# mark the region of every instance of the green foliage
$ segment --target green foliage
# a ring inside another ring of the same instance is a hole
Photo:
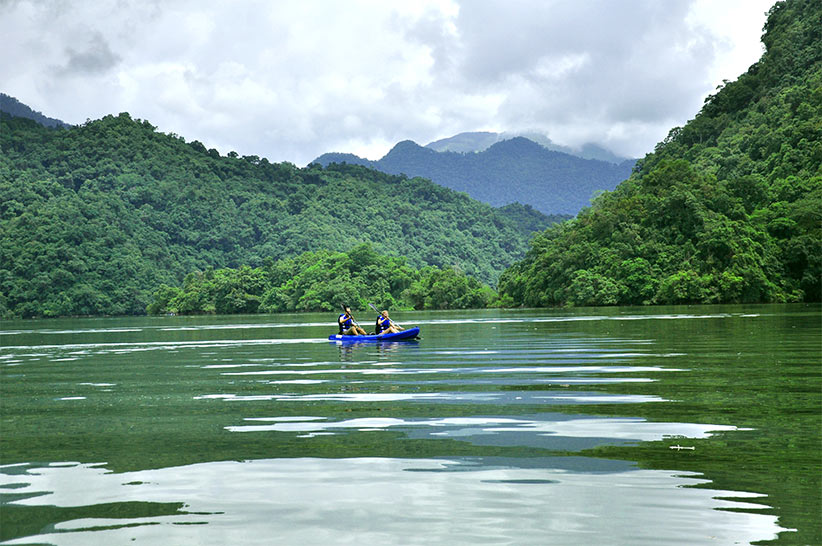
[[[770,12],[763,39],[767,49],[761,60],[735,82],[726,82],[716,94],[708,97],[701,112],[683,128],[674,128],[653,152],[640,161],[632,176],[611,192],[605,193],[571,222],[551,227],[535,237],[525,260],[509,268],[499,279],[500,299],[527,306],[751,302],[820,301],[822,293],[822,85],[822,5],[808,0],[794,0],[777,3]]]
[[[180,288],[163,285],[154,293],[154,301],[147,306],[148,314],[190,314],[217,313],[221,314],[298,311],[336,311],[345,303],[355,309],[366,309],[369,302],[381,308],[414,308],[423,309],[478,308],[487,306],[497,295],[490,287],[451,268],[426,267],[421,271],[408,266],[405,259],[378,254],[370,244],[362,244],[347,253],[324,250],[304,253],[298,257],[282,259],[257,268],[243,266],[238,269],[229,268],[190,273]]]
[[[0,311],[4,317],[143,314],[159,285],[180,286],[189,271],[262,266],[267,258],[277,261],[324,249],[343,253],[368,242],[377,253],[405,257],[411,267],[456,267],[491,284],[506,267],[523,257],[533,229],[545,229],[550,219],[524,206],[501,211],[425,180],[394,176],[354,165],[296,167],[288,163],[274,164],[257,157],[229,153],[227,158],[195,141],[188,144],[180,137],[158,133],[156,128],[124,113],[63,130],[49,129],[27,119],[0,114]],[[252,272],[241,271],[242,280],[214,278],[210,309],[189,293],[179,303],[181,312],[255,312],[265,299]],[[317,284],[293,302],[294,308],[312,308],[341,284],[327,279],[328,289]],[[277,308],[268,299],[265,309]]]
[[[489,287],[453,268],[447,268],[441,269],[429,267],[424,269],[421,274],[421,278],[412,285],[405,293],[411,304],[416,309],[454,309],[483,308],[488,306],[496,297],[496,293]]]

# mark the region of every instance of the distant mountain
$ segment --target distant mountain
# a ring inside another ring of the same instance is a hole
[[[363,165],[391,174],[402,174],[427,178],[442,186],[468,193],[471,197],[498,207],[516,202],[527,204],[546,214],[575,214],[590,204],[591,199],[597,192],[614,189],[616,185],[630,175],[634,162],[630,160],[617,164],[596,160],[587,160],[562,152],[552,151],[522,136],[494,143],[485,150],[473,153],[443,152],[408,141],[399,142],[388,154],[378,161],[371,161],[348,154],[324,154],[313,162],[326,166],[333,162]],[[466,133],[449,145],[466,149],[470,143],[478,144],[495,133]]]
[[[576,149],[554,143],[551,139],[543,134],[535,132],[506,132],[502,133],[488,132],[465,132],[454,136],[429,143],[425,147],[440,152],[448,151],[462,153],[481,152],[498,142],[519,137],[524,137],[551,150],[565,153],[585,159],[593,159],[618,164],[628,161],[634,161],[630,158],[621,157],[594,143],[586,143],[580,149]]]
[[[68,128],[70,125],[58,119],[48,117],[39,112],[35,111],[15,98],[0,92],[0,112],[4,112],[12,116],[25,118],[33,120],[42,125],[48,127],[61,127]]]

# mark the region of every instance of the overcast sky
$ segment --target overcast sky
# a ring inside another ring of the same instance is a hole
[[[761,57],[761,29],[773,0],[294,0],[209,1],[205,0],[0,0],[0,90],[46,115],[74,124],[122,112],[209,147],[303,165],[326,151],[348,152],[378,160],[398,141],[410,139],[422,144],[467,131],[539,131],[557,143],[574,147],[593,141],[623,156],[642,157],[673,128],[694,117],[706,97],[724,79],[734,80]]]

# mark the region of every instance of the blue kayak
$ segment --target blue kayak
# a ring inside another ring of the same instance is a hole
[[[342,335],[338,334],[329,336],[329,341],[348,342],[365,342],[396,341],[409,340],[417,338],[420,330],[419,327],[415,327],[395,333],[391,333],[380,335]]]

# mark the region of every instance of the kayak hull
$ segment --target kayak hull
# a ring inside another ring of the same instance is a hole
[[[336,334],[328,337],[329,341],[344,342],[371,342],[394,341],[410,340],[418,337],[420,331],[419,327],[415,327],[395,333],[391,333],[380,335],[344,335]]]

